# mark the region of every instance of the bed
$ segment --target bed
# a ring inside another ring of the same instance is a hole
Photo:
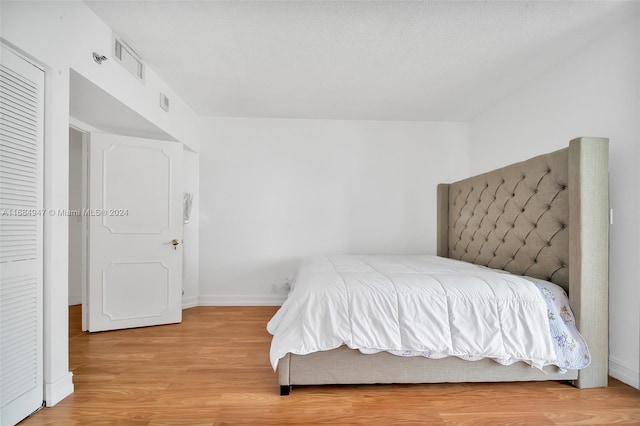
[[[300,354],[289,352],[277,357],[277,373],[281,395],[288,395],[294,385],[474,382],[551,380],[566,380],[580,388],[607,387],[608,371],[608,235],[609,227],[608,172],[608,139],[583,137],[572,140],[567,148],[539,156],[486,173],[449,184],[439,184],[437,191],[437,256],[485,268],[554,283],[566,291],[577,328],[588,344],[591,360],[587,368],[566,370],[552,365],[541,365],[533,369],[530,363],[519,361],[504,365],[487,358],[471,361],[452,356],[436,359],[419,356],[400,356],[385,351],[367,354],[344,345],[332,349]]]

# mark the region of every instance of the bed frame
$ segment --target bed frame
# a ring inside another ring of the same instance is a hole
[[[421,357],[398,357],[385,352],[367,355],[343,346],[337,349],[304,355],[288,354],[279,361],[278,378],[282,395],[288,395],[294,385],[400,383],[483,382],[549,380],[569,380],[579,388],[606,387],[608,378],[608,256],[609,250],[608,139],[582,137],[571,141],[569,147],[457,182],[438,185],[438,214],[437,255],[552,281],[561,286],[568,292],[577,327],[588,343],[592,359],[590,367],[561,374],[555,366],[547,366],[542,372],[522,362],[505,367],[491,360],[469,362],[453,357],[441,359],[429,359]]]

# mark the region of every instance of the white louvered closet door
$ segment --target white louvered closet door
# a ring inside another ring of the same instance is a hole
[[[42,274],[43,266],[42,248],[43,228],[43,125],[44,103],[44,72],[4,47],[0,47],[0,255],[0,425],[12,425],[18,422],[41,406],[43,398],[43,356],[42,352],[43,330]]]

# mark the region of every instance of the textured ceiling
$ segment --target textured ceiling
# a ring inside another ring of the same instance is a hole
[[[500,98],[594,39],[638,9],[638,2],[592,1],[199,1],[87,1],[88,6],[120,36],[200,115],[213,116],[394,120],[467,120]]]

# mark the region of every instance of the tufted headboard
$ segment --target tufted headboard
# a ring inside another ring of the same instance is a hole
[[[608,187],[608,140],[601,138],[578,138],[571,141],[570,147],[449,184],[438,185],[438,255],[550,281],[562,286],[569,294],[571,306],[579,329],[588,342],[592,357],[592,366],[580,371],[577,385],[581,387],[606,386],[608,367],[608,230],[609,220]]]
[[[526,275],[554,282],[568,290],[569,278],[569,204],[567,187],[568,183],[568,148],[540,156],[487,173],[450,184],[449,197],[448,257],[507,271],[521,275]]]

